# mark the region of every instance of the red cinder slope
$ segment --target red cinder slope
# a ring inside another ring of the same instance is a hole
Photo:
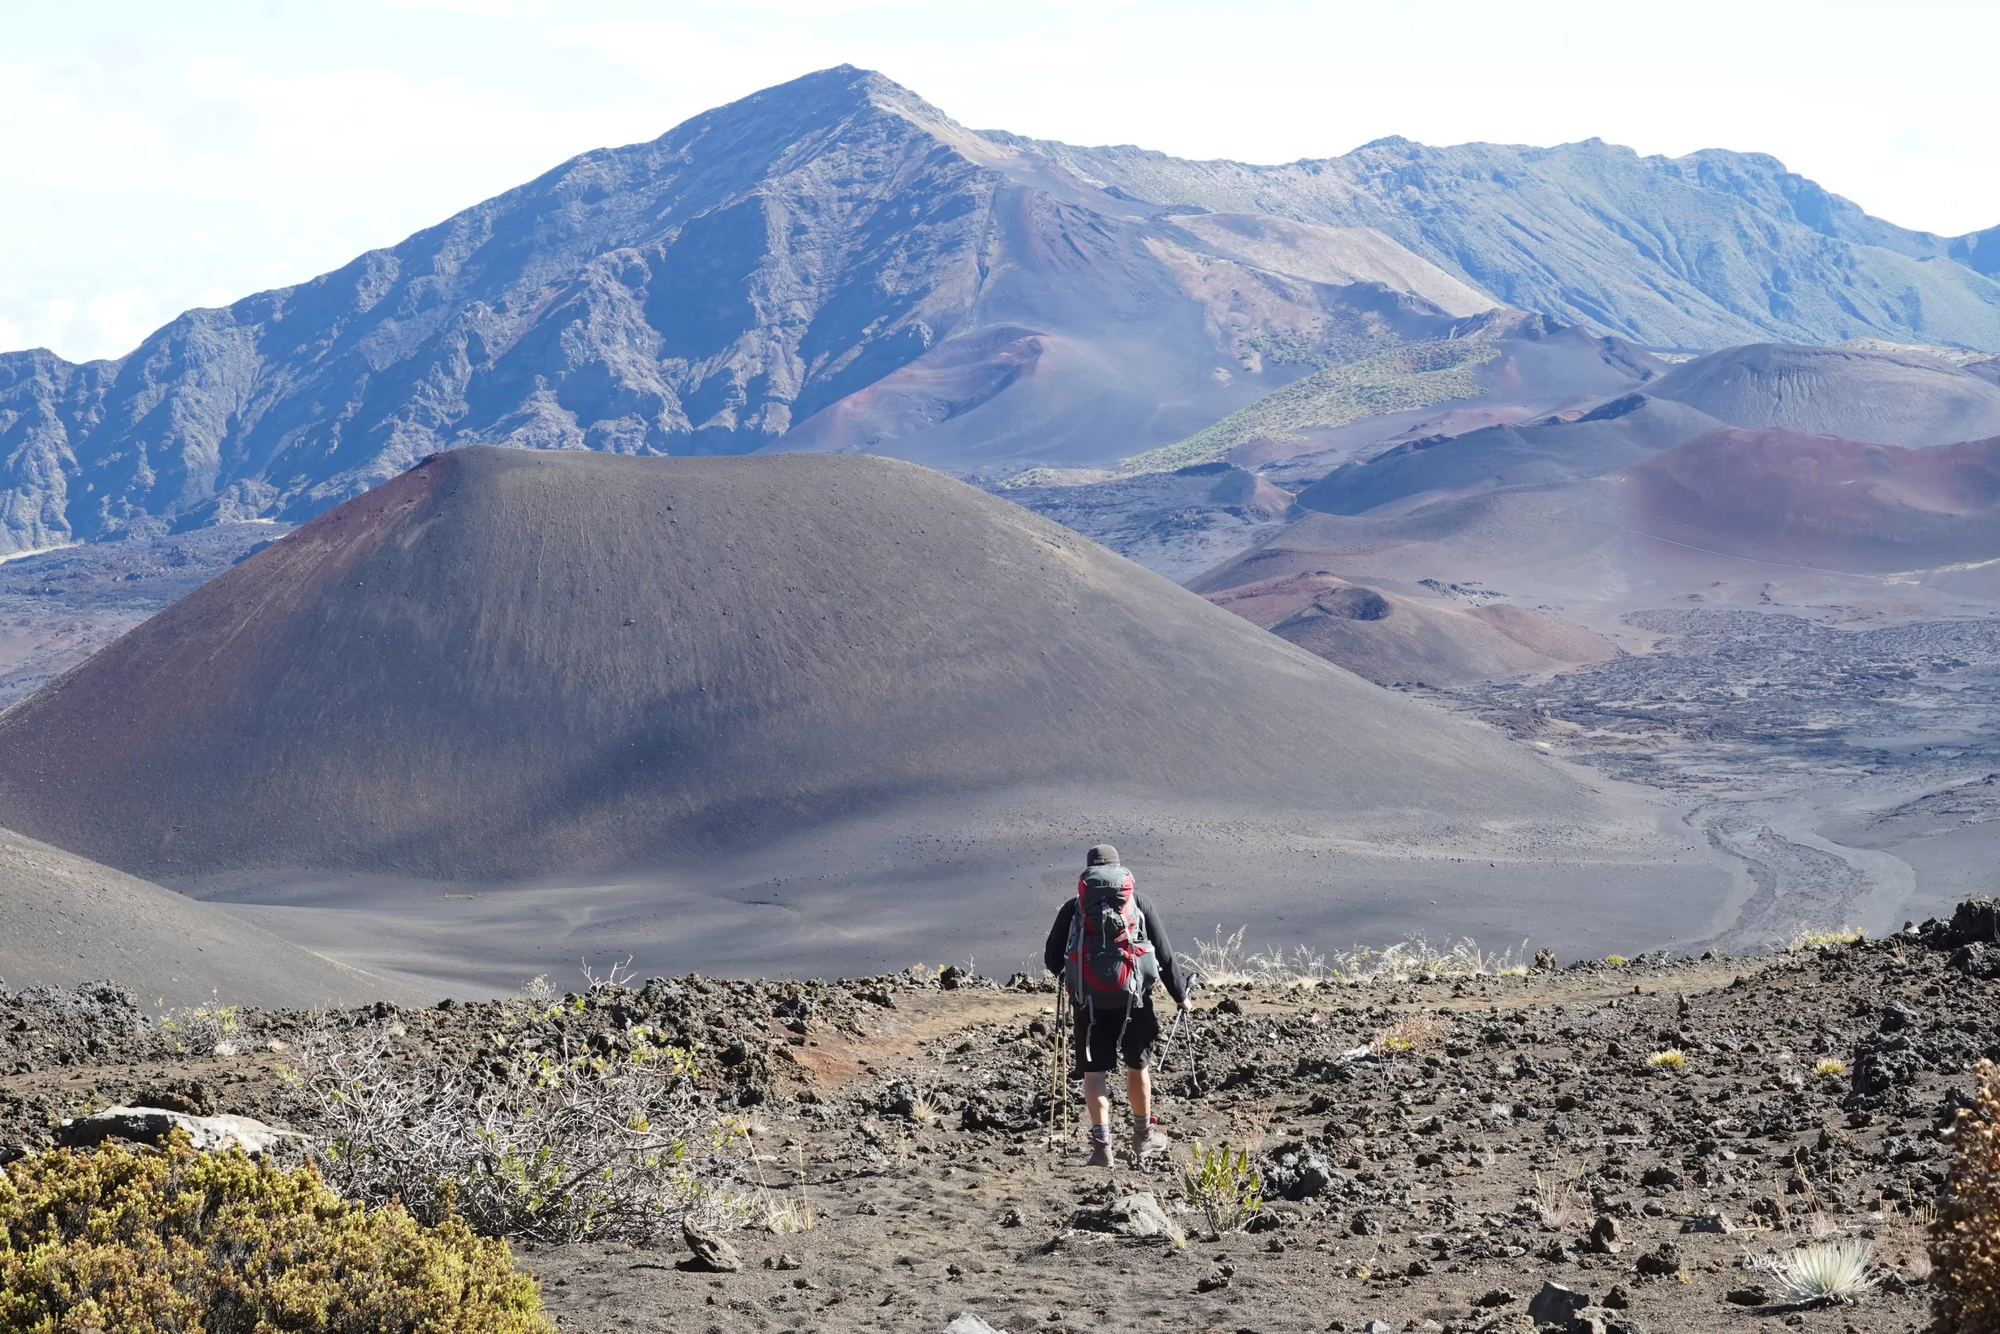
[[[1904,448],[1775,429],[1713,431],[1611,475],[1637,527],[1656,520],[1728,538],[1801,563],[1852,572],[1880,572],[1922,568],[2000,557],[2000,438],[1928,448]]]

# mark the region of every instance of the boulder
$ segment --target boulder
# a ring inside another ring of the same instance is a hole
[[[1529,1303],[1528,1313],[1537,1325],[1552,1325],[1566,1328],[1579,1312],[1592,1305],[1590,1295],[1550,1281],[1545,1281],[1541,1289]]]
[[[687,1267],[703,1272],[720,1273],[738,1272],[742,1266],[741,1256],[734,1246],[723,1237],[688,1219],[683,1220],[683,1236],[692,1256]]]
[[[1272,1152],[1262,1177],[1267,1188],[1286,1200],[1299,1201],[1315,1197],[1324,1192],[1333,1180],[1333,1168],[1321,1154],[1305,1145],[1295,1142],[1282,1145]]]
[[[288,1143],[305,1144],[308,1138],[296,1132],[278,1129],[251,1118],[232,1115],[197,1116],[161,1108],[116,1106],[94,1114],[63,1121],[56,1131],[56,1143],[67,1148],[94,1147],[111,1138],[150,1144],[162,1144],[174,1129],[185,1131],[194,1149],[205,1152],[238,1149],[253,1157],[263,1156]]]
[[[1165,1238],[1178,1247],[1185,1244],[1185,1234],[1182,1228],[1167,1215],[1152,1193],[1136,1193],[1120,1197],[1104,1208],[1079,1210],[1073,1219],[1073,1226],[1086,1230],[1106,1232],[1137,1239]]]

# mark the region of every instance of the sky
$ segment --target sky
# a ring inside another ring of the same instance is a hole
[[[1547,145],[1595,137],[1670,156],[1710,146],[1764,152],[1892,222],[1951,235],[2000,224],[2000,180],[1989,99],[2000,4],[1938,0],[1912,7],[1830,0],[1689,0],[1670,6],[1507,0],[1317,0],[736,0],[702,5],[631,0],[142,0],[67,5],[0,0],[6,38],[0,45],[0,350],[44,345],[73,360],[123,355],[180,311],[304,280],[406,235],[594,147],[651,139],[700,110],[841,62],[881,70],[966,124],[1088,144],[1133,143],[1179,155],[1273,162],[1335,155],[1391,133],[1439,145],[1473,140]]]

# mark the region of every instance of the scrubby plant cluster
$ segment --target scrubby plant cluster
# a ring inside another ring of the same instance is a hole
[[[739,1204],[716,1189],[717,1170],[739,1151],[740,1127],[710,1118],[696,1090],[694,1056],[649,1024],[627,1027],[618,1040],[586,1046],[558,1027],[548,1040],[514,1041],[496,1079],[456,1066],[399,1063],[389,1034],[371,1029],[321,1029],[300,1044],[293,1074],[320,1145],[319,1161],[328,1181],[350,1197],[373,1202],[398,1200],[427,1223],[457,1214],[482,1233],[556,1243],[599,1239],[648,1240],[692,1212],[740,1213]]]
[[[1953,1132],[1955,1151],[1942,1201],[1931,1229],[1933,1328],[1940,1334],[1980,1334],[2000,1327],[2000,1068],[1984,1059],[1974,1069],[1978,1090],[1972,1107],[1960,1109]]]
[[[195,1056],[232,1055],[238,1050],[242,1032],[241,1014],[238,1007],[226,1005],[216,999],[198,1006],[167,1009],[162,1001],[154,1027],[163,1046],[177,1054]]]
[[[505,1241],[480,1238],[453,1217],[427,1227],[394,1202],[372,1210],[337,1196],[311,1167],[285,1170],[237,1154],[197,1154],[178,1136],[165,1151],[129,1150],[114,1143],[88,1154],[58,1149],[11,1163],[0,1176],[0,1329],[28,1334],[180,1334],[198,1330],[208,1334],[553,1334],[533,1278],[516,1270]]]

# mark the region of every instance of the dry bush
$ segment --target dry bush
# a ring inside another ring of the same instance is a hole
[[[1686,1060],[1684,1053],[1677,1049],[1666,1049],[1649,1055],[1644,1062],[1647,1069],[1656,1071],[1679,1072],[1685,1068]]]
[[[715,1184],[741,1151],[741,1128],[709,1119],[696,1093],[692,1055],[644,1025],[630,1028],[608,1056],[573,1048],[567,1034],[544,1043],[542,1050],[513,1050],[504,1076],[482,1085],[452,1063],[399,1064],[387,1036],[375,1030],[319,1030],[299,1042],[295,1078],[321,1149],[317,1160],[329,1181],[348,1196],[372,1202],[399,1199],[420,1221],[433,1222],[457,1213],[481,1233],[558,1243],[598,1239],[647,1240],[694,1211],[717,1217],[741,1213],[741,1203],[721,1193]]]
[[[290,1170],[253,1162],[240,1153],[196,1154],[178,1133],[165,1151],[131,1150],[112,1142],[90,1154],[59,1150],[23,1158],[0,1173],[0,1329],[50,1334],[115,1331],[119,1334],[269,1334],[553,1334],[532,1277],[516,1271],[505,1241],[480,1239],[455,1218],[427,1228],[394,1202],[373,1211],[338,1198],[310,1167]]]
[[[1961,1109],[1952,1132],[1955,1150],[1945,1190],[1932,1228],[1930,1245],[1933,1328],[1939,1334],[1982,1334],[2000,1327],[2000,1068],[1983,1059],[1974,1069],[1978,1091],[1974,1106]]]
[[[1377,1053],[1391,1055],[1422,1054],[1442,1047],[1450,1035],[1452,1027],[1450,1021],[1440,1016],[1420,1016],[1405,1017],[1378,1037],[1372,1045]]]

